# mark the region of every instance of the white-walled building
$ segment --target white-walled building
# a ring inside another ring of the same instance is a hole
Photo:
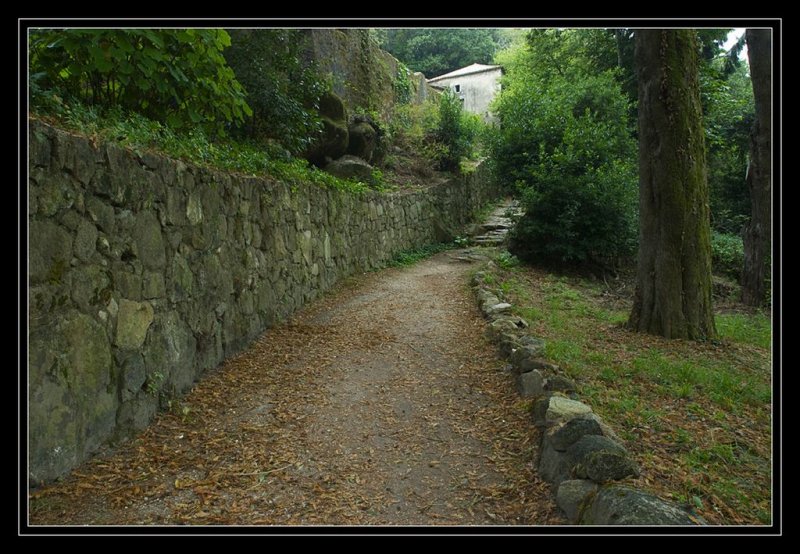
[[[500,91],[500,78],[502,74],[502,66],[478,64],[477,63],[428,80],[428,84],[436,89],[443,90],[450,87],[462,100],[464,108],[467,112],[479,114],[485,122],[496,120],[489,112],[490,103]]]

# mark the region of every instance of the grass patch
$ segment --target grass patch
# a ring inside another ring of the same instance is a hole
[[[514,307],[514,312],[528,320],[533,334],[546,340],[546,358],[557,364],[577,383],[579,395],[622,437],[642,467],[642,476],[632,482],[668,498],[690,504],[712,524],[764,524],[770,522],[771,488],[771,322],[766,315],[741,313],[716,315],[721,341],[707,342],[672,340],[631,332],[622,325],[627,319],[631,300],[605,294],[602,285],[576,277],[562,277],[532,268],[495,266],[487,276]]]
[[[739,343],[753,345],[765,349],[770,348],[772,335],[771,322],[767,316],[761,313],[758,313],[754,315],[740,314],[718,314],[715,318],[716,325],[720,338],[724,338]]]
[[[399,252],[394,258],[387,263],[387,267],[405,267],[413,265],[440,252],[454,248],[453,243],[437,243]]]

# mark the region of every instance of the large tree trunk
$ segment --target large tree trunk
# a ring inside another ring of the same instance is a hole
[[[640,237],[636,293],[629,323],[631,329],[672,338],[707,339],[716,336],[711,299],[710,219],[704,136],[699,92],[696,36],[693,30],[637,30],[635,39],[639,97]]]
[[[746,29],[746,39],[755,103],[755,123],[751,133],[750,150],[750,163],[747,176],[747,181],[751,197],[751,219],[745,230],[744,239],[744,265],[742,279],[742,299],[744,303],[759,307],[767,302],[769,292],[767,283],[770,275],[771,263],[770,249],[771,245],[771,83],[771,29]]]

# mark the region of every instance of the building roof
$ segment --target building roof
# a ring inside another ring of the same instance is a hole
[[[428,80],[429,84],[443,79],[458,77],[471,74],[488,71],[502,68],[498,65],[489,65],[474,63],[474,64],[461,68],[451,72]]]

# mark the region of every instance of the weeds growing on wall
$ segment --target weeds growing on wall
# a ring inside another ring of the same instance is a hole
[[[180,134],[168,126],[135,113],[127,113],[117,108],[103,114],[96,108],[77,103],[71,104],[52,96],[50,109],[46,110],[47,119],[58,119],[59,125],[99,139],[115,142],[138,151],[154,150],[170,157],[208,167],[250,175],[271,177],[295,185],[306,183],[358,193],[373,189],[367,184],[351,179],[342,179],[313,167],[305,160],[292,157],[282,148],[275,146],[271,148],[252,142],[224,139],[210,140],[200,127]]]

